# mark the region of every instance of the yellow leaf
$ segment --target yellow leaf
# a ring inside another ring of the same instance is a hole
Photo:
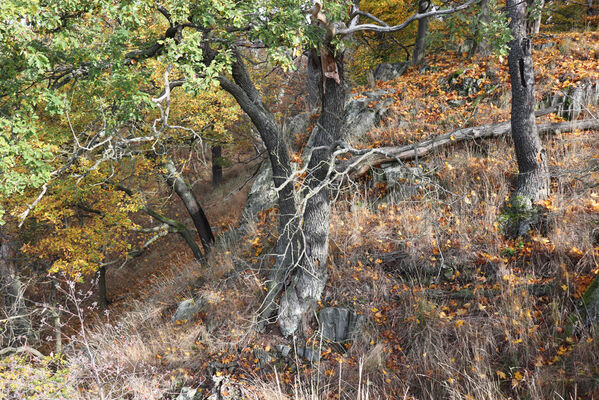
[[[460,319],[461,320],[457,320],[455,324],[456,324],[456,328],[457,326],[458,328],[462,326],[464,323],[464,321]]]
[[[506,377],[507,377],[505,373],[499,370],[497,371],[496,372],[497,376],[501,379],[506,379]]]
[[[514,379],[518,381],[521,381],[523,379],[523,375],[519,372],[521,371],[516,371],[516,373],[514,375]]]

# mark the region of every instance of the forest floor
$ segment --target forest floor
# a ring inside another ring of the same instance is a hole
[[[265,210],[239,243],[222,244],[213,251],[205,267],[198,265],[177,237],[164,238],[151,251],[120,270],[109,272],[108,296],[117,302],[110,309],[111,324],[97,324],[86,339],[93,352],[94,368],[84,356],[70,359],[71,374],[88,380],[83,387],[95,394],[100,386],[117,398],[175,398],[184,386],[209,394],[219,385],[222,398],[233,399],[239,389],[249,399],[444,399],[599,399],[599,338],[595,327],[582,324],[581,297],[599,270],[599,132],[571,132],[543,137],[551,173],[552,195],[541,206],[545,227],[524,237],[509,238],[502,234],[503,210],[515,182],[517,167],[510,137],[458,143],[405,166],[422,170],[420,181],[405,180],[418,190],[390,201],[391,187],[373,171],[340,192],[331,217],[329,280],[320,305],[350,308],[364,318],[359,332],[353,341],[340,345],[321,339],[315,323],[307,327],[304,338],[283,339],[273,325],[264,334],[256,331],[254,314],[265,294],[265,278],[276,230],[276,209]],[[495,57],[470,61],[452,52],[429,57],[425,71],[415,67],[393,81],[377,83],[377,88],[393,89],[396,100],[386,122],[361,140],[360,147],[409,144],[460,128],[509,121],[510,95],[506,61]],[[538,99],[587,81],[599,81],[599,33],[589,32],[546,35],[536,44],[551,43],[535,53]],[[202,171],[194,188],[218,234],[238,222],[250,184],[223,201],[230,191],[241,186],[253,173],[257,163],[235,165],[225,171],[225,184],[216,191],[209,184],[208,170]],[[179,301],[196,295],[207,301],[197,319],[178,324],[169,321]],[[317,360],[304,360],[293,352],[285,358],[276,351],[281,346],[314,348],[320,355]],[[478,82],[483,89],[469,92],[464,85],[466,77]],[[598,107],[585,110],[579,118],[598,118]],[[551,113],[536,122],[562,120]],[[185,218],[180,204],[173,215]],[[356,93],[370,89],[358,86]]]

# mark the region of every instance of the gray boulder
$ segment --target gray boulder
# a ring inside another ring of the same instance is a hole
[[[302,358],[310,362],[315,363],[319,361],[320,359],[320,352],[319,350],[315,348],[305,347],[298,347],[297,349],[297,353],[298,357]]]
[[[389,164],[383,164],[382,167],[384,176],[389,188],[394,189],[398,189],[406,183],[415,184],[427,184],[431,182],[430,174],[426,167],[407,167],[391,163]]]
[[[363,317],[348,309],[333,307],[328,307],[318,311],[318,320],[322,336],[330,341],[340,343],[352,340],[362,324]]]
[[[181,322],[188,321],[192,319],[201,311],[204,304],[203,300],[188,299],[184,301],[180,302],[175,313],[171,318],[171,322],[175,322],[179,321]]]
[[[392,90],[375,90],[377,91],[366,92],[355,95],[346,103],[343,128],[342,128],[346,135],[346,141],[351,142],[360,139],[381,122],[387,115],[390,106],[395,102],[389,95],[395,92]]]
[[[402,62],[398,63],[382,63],[378,65],[374,70],[374,79],[380,81],[388,81],[396,78],[402,75],[409,68],[410,64],[409,62]]]
[[[225,376],[213,376],[212,378],[214,385],[210,395],[206,400],[243,400],[245,397],[241,389],[241,386],[237,383]]]
[[[281,355],[283,357],[287,357],[290,355],[291,351],[291,347],[287,345],[284,345],[280,344],[276,346],[277,350]]]
[[[387,188],[387,195],[381,200],[384,202],[398,203],[406,200],[425,191],[427,185],[433,182],[430,173],[425,166],[419,167],[407,167],[392,163],[382,164],[382,174],[377,178],[381,181],[386,181],[388,185]]]
[[[198,392],[197,389],[195,389],[188,387],[183,387],[181,390],[180,394],[177,396],[175,400],[197,400],[201,398],[201,396]]]
[[[285,122],[283,129],[286,140],[288,144],[292,145],[297,135],[305,132],[310,124],[311,117],[315,114],[315,110],[313,111],[303,112],[289,118]]]
[[[253,220],[256,216],[258,212],[275,206],[277,202],[277,194],[274,185],[272,175],[272,169],[269,162],[265,162],[253,183],[244,207],[243,214],[243,218],[246,220]]]
[[[269,366],[276,362],[278,360],[271,353],[266,351],[266,350],[258,348],[257,348],[253,351],[254,355],[258,361],[258,365],[260,369],[264,369]]]

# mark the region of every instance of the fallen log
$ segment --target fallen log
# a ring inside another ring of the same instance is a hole
[[[495,138],[507,135],[512,131],[510,121],[501,123],[460,129],[413,144],[402,146],[394,146],[360,150],[350,150],[354,157],[337,163],[337,173],[348,174],[352,179],[363,175],[372,168],[386,162],[399,161],[406,161],[422,157],[441,147],[469,140],[484,138]],[[599,119],[589,119],[585,120],[537,124],[539,134],[554,134],[579,130],[599,130]]]

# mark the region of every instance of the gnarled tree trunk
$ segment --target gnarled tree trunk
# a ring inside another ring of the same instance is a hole
[[[304,249],[298,268],[294,269],[294,273],[281,299],[278,320],[281,333],[286,336],[295,333],[304,317],[311,314],[320,299],[328,276],[327,272],[330,204],[330,193],[326,180],[334,144],[342,138],[341,128],[343,121],[345,97],[343,66],[343,54],[334,57],[339,81],[323,75],[322,111],[312,138],[313,146],[308,166],[306,184],[303,196],[306,202],[303,217],[302,234]]]
[[[236,51],[236,59],[232,66],[233,81],[223,76],[218,77],[221,87],[235,98],[239,105],[250,118],[258,131],[268,153],[273,173],[273,181],[278,194],[279,218],[278,237],[274,252],[274,262],[269,275],[268,292],[258,312],[259,317],[258,328],[264,328],[277,308],[276,299],[281,292],[284,284],[292,268],[298,264],[303,245],[300,239],[300,217],[297,213],[297,206],[294,187],[293,173],[285,140],[273,116],[266,108],[259,93],[251,79],[240,54]]]
[[[526,11],[527,3],[520,0],[508,0],[507,5],[513,39],[509,44],[510,49],[508,58],[512,92],[511,131],[514,142],[519,172],[516,188],[512,196],[511,204],[521,209],[530,209],[535,201],[546,198],[549,193],[549,178],[547,166],[546,153],[541,143],[535,122],[534,105],[535,107],[534,89],[535,83],[534,78],[532,52],[530,39],[526,35]]]

